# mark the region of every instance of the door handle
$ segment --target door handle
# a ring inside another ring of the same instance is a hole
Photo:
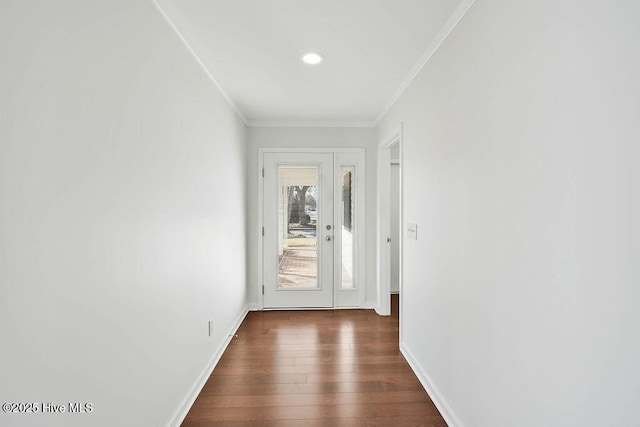
[[[331,241],[332,240],[331,236],[326,236],[325,240],[327,241]]]

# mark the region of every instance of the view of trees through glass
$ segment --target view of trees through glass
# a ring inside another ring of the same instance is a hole
[[[280,167],[279,173],[280,187],[280,203],[279,210],[280,236],[279,240],[280,252],[278,282],[278,287],[285,288],[313,288],[318,287],[318,252],[316,235],[318,200],[317,175],[318,170],[314,167]]]

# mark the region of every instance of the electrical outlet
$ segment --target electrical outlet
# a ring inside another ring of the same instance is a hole
[[[208,335],[211,336],[213,335],[213,320],[210,320],[208,323]]]

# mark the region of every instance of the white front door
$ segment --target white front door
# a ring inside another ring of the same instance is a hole
[[[264,153],[264,196],[263,213],[264,235],[263,239],[264,269],[264,308],[293,308],[334,307],[334,154],[322,153]]]

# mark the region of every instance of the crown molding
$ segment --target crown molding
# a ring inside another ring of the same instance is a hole
[[[376,118],[375,123],[378,124],[400,97],[435,53],[475,2],[475,0],[463,0],[458,6],[437,35],[411,70],[401,85],[397,89]]]
[[[236,104],[224,90],[187,41],[177,27],[158,3],[157,0],[150,0],[151,2],[161,15],[186,48],[189,53],[190,53],[207,76],[213,83],[218,90],[229,105],[246,126],[249,126],[249,122],[245,115],[241,111]]]
[[[324,121],[266,120],[249,120],[242,112],[234,101],[225,91],[187,41],[180,31],[159,4],[157,0],[150,0],[154,6],[165,20],[185,47],[215,86],[229,105],[247,127],[288,127],[292,128],[299,127],[340,128],[369,128],[376,127],[424,67],[475,2],[475,0],[463,0],[416,63],[400,86],[396,90],[374,121]]]
[[[266,127],[303,128],[311,128],[315,127],[320,128],[372,128],[377,126],[376,121],[317,121],[311,120],[305,121],[283,120],[255,120],[247,122],[249,127]]]

